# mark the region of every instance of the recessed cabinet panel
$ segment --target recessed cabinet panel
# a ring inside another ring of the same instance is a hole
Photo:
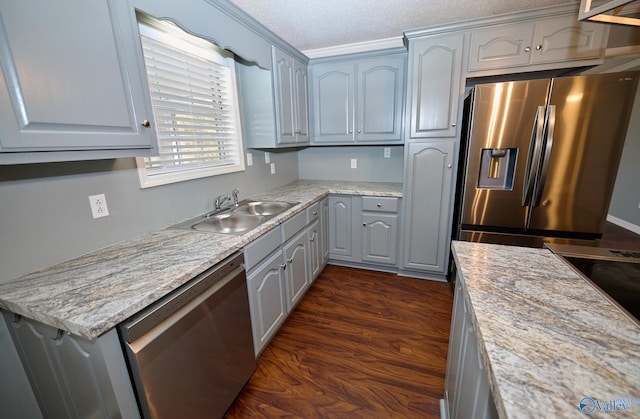
[[[444,142],[413,143],[409,145],[407,174],[405,179],[407,199],[405,209],[403,267],[407,269],[411,269],[445,275],[448,260],[449,232],[449,217],[452,195],[453,159],[454,141]]]
[[[294,78],[293,59],[279,50],[274,48],[274,88],[276,99],[276,119],[279,135],[278,142],[283,144],[296,142],[295,130],[294,97]]]
[[[404,57],[394,57],[377,60],[365,61],[358,64],[359,90],[357,94],[357,104],[358,114],[356,130],[356,141],[381,141],[396,140],[401,138],[401,124],[404,82]]]
[[[605,46],[603,42],[605,36],[606,26],[600,23],[586,22],[577,22],[573,19],[568,17],[562,17],[554,19],[549,19],[536,24],[534,38],[535,49],[540,53],[532,55],[532,63],[542,63],[559,62],[566,60],[597,59],[602,58]]]
[[[318,143],[325,142],[353,142],[353,117],[354,67],[350,64],[344,64],[340,65],[332,64],[331,67],[319,66],[314,68],[314,125],[315,129],[314,142]]]
[[[363,261],[378,263],[382,263],[394,265],[396,261],[397,237],[397,224],[398,218],[396,214],[379,214],[363,214],[362,219],[363,223],[362,256]]]
[[[351,197],[337,196],[329,196],[329,220],[330,230],[329,234],[330,246],[330,251],[331,257],[351,258],[352,254],[352,218]]]
[[[515,66],[528,64],[534,28],[534,24],[521,24],[516,31],[512,26],[503,26],[482,30],[472,31],[471,36],[470,47],[471,55],[469,65],[469,70],[477,70],[494,68],[497,66]]]
[[[456,136],[457,115],[461,81],[461,62],[463,42],[463,34],[430,37],[410,41],[410,70],[412,79],[410,107],[410,134],[411,138]]]
[[[307,252],[307,232],[303,231],[287,245],[283,248],[286,264],[287,292],[288,306],[288,312],[290,312],[300,300],[306,291],[311,282],[309,274],[310,270]]]
[[[247,277],[255,354],[258,355],[276,332],[287,316],[286,295],[282,253],[278,251],[272,255],[258,268]]]
[[[114,0],[99,2],[74,1],[54,2],[41,0],[26,2],[15,1],[3,2],[0,8],[0,59],[4,81],[0,81],[0,147],[2,152],[27,152],[140,148],[149,149],[154,147],[155,129],[142,126],[144,119],[153,122],[153,118],[136,27],[134,12],[126,1]]]

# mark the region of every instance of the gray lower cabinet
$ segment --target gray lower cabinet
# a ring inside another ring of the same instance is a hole
[[[355,255],[353,253],[353,244],[354,238],[352,224],[352,196],[331,195],[328,202],[329,206],[329,248],[330,258],[342,260],[353,260]]]
[[[274,252],[263,264],[251,271],[247,278],[251,318],[255,354],[258,355],[274,335],[285,320],[287,316],[286,289],[284,266],[281,252]]]
[[[330,195],[329,200],[330,250],[330,259],[336,262],[345,262],[353,266],[384,266],[389,269],[397,267],[399,216],[399,198],[391,197]]]
[[[452,187],[455,143],[452,139],[443,141],[413,142],[406,145],[404,195],[404,219],[402,269],[420,272],[439,278],[445,278],[448,265],[451,217],[453,205],[453,191]]]
[[[59,4],[44,0],[36,0],[28,2],[0,2],[0,164],[142,156],[154,153],[157,146],[152,109],[133,7],[127,0],[110,0],[101,2],[67,1]]]
[[[247,277],[250,310],[255,353],[256,358],[275,334],[286,319],[288,315],[303,297],[315,278],[319,275],[326,263],[322,256],[321,244],[326,237],[326,224],[321,223],[323,205],[328,205],[328,199],[310,205],[307,210],[296,215],[279,226],[261,236],[245,247],[244,254]]]
[[[482,418],[497,418],[498,416],[491,392],[487,372],[483,364],[475,328],[472,322],[468,304],[465,300],[464,289],[460,276],[458,276],[456,285],[450,335],[445,386],[445,401],[446,417],[453,419]]]
[[[57,418],[139,418],[139,412],[117,333],[114,329],[92,341],[71,335],[56,328],[3,311],[3,316],[20,357],[39,407],[44,417]]]

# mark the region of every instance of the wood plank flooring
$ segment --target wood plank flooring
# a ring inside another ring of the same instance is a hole
[[[439,400],[443,395],[453,291],[450,284],[330,265],[321,274],[258,359],[258,369],[226,414],[226,418],[262,417],[266,418],[287,417],[316,418],[320,417],[379,418],[389,417],[418,418],[439,418]]]

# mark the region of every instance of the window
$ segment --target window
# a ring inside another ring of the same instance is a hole
[[[244,170],[243,150],[235,74],[235,62],[232,54],[219,48],[215,44],[187,33],[171,23],[159,21],[139,13],[138,17],[141,40],[159,144],[159,156],[136,159],[141,187],[147,187]]]

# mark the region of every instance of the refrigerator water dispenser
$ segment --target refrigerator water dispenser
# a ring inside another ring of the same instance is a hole
[[[481,153],[480,170],[477,187],[483,189],[506,190],[512,190],[517,154],[517,148],[484,148]]]

